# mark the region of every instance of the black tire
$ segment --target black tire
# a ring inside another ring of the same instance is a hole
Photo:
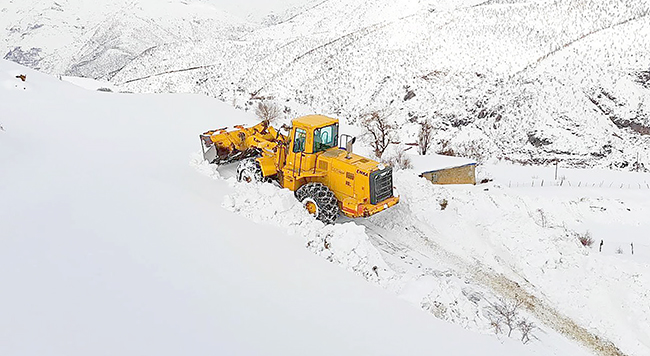
[[[236,177],[239,182],[256,183],[263,182],[264,179],[261,167],[259,163],[256,158],[247,158],[239,162],[237,168]]]
[[[305,205],[310,202],[316,205],[317,209],[314,215],[316,218],[326,224],[334,224],[339,214],[338,202],[333,192],[326,186],[321,183],[308,183],[296,189],[295,194],[298,201]]]

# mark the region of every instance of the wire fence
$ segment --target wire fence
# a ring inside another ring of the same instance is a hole
[[[522,188],[529,187],[527,188],[557,187],[588,188],[625,189],[650,190],[650,183],[646,182],[625,182],[603,181],[597,182],[576,180],[572,181],[564,179],[562,180],[555,180],[533,179],[527,182],[517,181],[509,181],[508,187],[515,188]]]

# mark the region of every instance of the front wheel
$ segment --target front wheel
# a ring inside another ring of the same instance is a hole
[[[259,163],[256,158],[247,158],[239,162],[237,167],[237,171],[236,175],[239,182],[255,183],[262,182],[264,179],[261,167]]]
[[[314,216],[319,220],[326,224],[333,224],[337,219],[339,212],[338,202],[332,191],[326,186],[321,183],[308,183],[296,189],[295,194],[298,201],[300,201],[310,214]]]

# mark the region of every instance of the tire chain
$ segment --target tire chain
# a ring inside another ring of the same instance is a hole
[[[237,181],[242,181],[242,173],[249,173],[249,176],[252,177],[254,182],[262,182],[264,178],[259,162],[254,158],[247,158],[243,160],[238,164],[237,169],[236,175]]]
[[[339,212],[338,202],[334,194],[328,187],[321,183],[307,183],[296,190],[295,195],[298,200],[302,203],[306,198],[310,198],[314,200],[318,207],[318,214],[317,219],[327,224],[334,224],[338,216]]]

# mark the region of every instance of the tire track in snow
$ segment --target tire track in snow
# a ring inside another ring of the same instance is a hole
[[[487,287],[496,294],[511,300],[518,299],[523,300],[525,309],[547,326],[603,356],[627,356],[618,347],[611,342],[590,332],[570,318],[561,313],[542,298],[535,295],[537,288],[522,277],[524,286],[514,281],[484,265],[477,260],[467,261],[461,257],[446,250],[434,241],[435,237],[438,233],[434,228],[410,216],[402,211],[400,215],[390,220],[380,216],[354,222],[365,227],[372,243],[382,251],[384,255],[394,253],[398,255],[408,255],[410,258],[402,258],[403,263],[420,266],[430,264],[432,260],[444,261],[455,269],[456,273],[468,277],[477,284]],[[406,269],[388,261],[395,260],[388,258],[387,262],[397,273]],[[512,271],[518,275],[517,271]]]

